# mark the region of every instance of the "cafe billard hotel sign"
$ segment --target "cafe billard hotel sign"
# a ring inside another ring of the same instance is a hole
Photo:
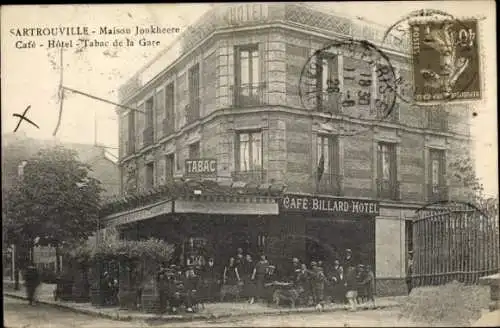
[[[377,201],[369,200],[339,198],[327,197],[321,197],[302,195],[285,195],[280,204],[283,211],[289,212],[306,213],[338,214],[357,215],[368,215],[377,216],[379,213],[379,205]]]

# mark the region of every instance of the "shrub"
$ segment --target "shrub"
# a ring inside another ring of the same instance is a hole
[[[437,286],[422,287],[414,289],[401,308],[401,316],[416,322],[422,322],[433,325],[470,326],[471,322],[477,320],[481,315],[481,310],[487,308],[489,303],[489,290],[487,286],[467,285],[455,281],[445,285]]]

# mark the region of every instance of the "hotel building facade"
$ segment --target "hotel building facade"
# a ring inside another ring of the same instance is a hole
[[[200,187],[196,193],[176,195],[174,187],[164,198],[155,195],[148,204],[108,211],[101,221],[104,227],[117,227],[122,238],[136,239],[154,236],[191,247],[200,242],[222,263],[240,247],[254,254],[263,251],[275,262],[290,261],[293,255],[307,261],[315,259],[330,261],[343,254],[344,248],[351,248],[356,260],[375,268],[377,295],[405,294],[406,254],[411,248],[411,222],[417,208],[437,200],[458,199],[464,192],[448,178],[447,163],[468,154],[471,142],[468,119],[471,115],[467,104],[421,107],[398,100],[390,116],[383,120],[358,119],[346,113],[352,109],[369,111],[377,91],[366,103],[353,96],[353,102],[344,102],[349,90],[356,90],[359,81],[346,76],[352,70],[374,76],[371,66],[360,58],[339,53],[321,60],[322,72],[316,78],[321,100],[313,107],[305,107],[299,91],[301,75],[308,60],[316,51],[341,38],[351,37],[370,41],[388,56],[396,74],[403,81],[412,81],[407,41],[391,37],[382,44],[383,28],[291,3],[249,4],[222,5],[211,9],[180,37],[178,54],[173,59],[167,48],[120,88],[120,103],[129,108],[119,108],[121,191],[123,197],[165,186],[172,186],[175,181],[208,181],[220,186],[232,186],[232,190],[256,190],[255,194],[238,192],[218,193]],[[323,96],[330,80],[338,81],[340,100],[331,102]],[[277,196],[257,192],[275,186],[286,186],[286,190]],[[409,94],[412,88],[403,82],[397,89],[402,94]],[[339,126],[360,131],[349,135],[340,131]]]

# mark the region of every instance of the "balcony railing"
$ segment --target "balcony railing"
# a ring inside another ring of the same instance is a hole
[[[249,171],[236,171],[232,172],[232,177],[233,181],[241,181],[250,183],[250,182],[259,184],[264,182],[266,172],[263,170],[253,170]]]
[[[200,101],[199,97],[192,97],[194,98],[190,98],[190,103],[185,106],[185,108],[186,120],[188,124],[193,122],[199,119],[200,117]]]
[[[144,129],[143,134],[143,145],[146,146],[152,145],[154,140],[154,131],[152,127],[148,127]]]
[[[173,120],[169,119],[163,119],[162,126],[163,124],[163,136],[167,136],[173,134],[175,131],[175,125]]]
[[[436,130],[444,132],[448,131],[448,113],[444,110],[440,108],[430,108],[426,110],[427,122],[427,128],[429,129]]]
[[[250,84],[234,85],[230,87],[231,96],[233,100],[233,107],[246,107],[257,106],[267,104],[267,100],[264,98],[266,83],[257,83],[255,84]]]
[[[446,201],[448,200],[448,187],[444,185],[439,185],[427,184],[427,198],[429,202]]]
[[[343,177],[339,175],[329,174],[323,174],[321,179],[317,185],[317,191],[318,193],[327,194],[335,196],[342,196],[342,185]]]
[[[397,181],[393,181],[385,179],[377,179],[377,194],[378,198],[384,199],[399,200],[401,199],[400,194],[400,183]]]

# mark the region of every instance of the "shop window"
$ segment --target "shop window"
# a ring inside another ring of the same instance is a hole
[[[322,57],[318,58],[317,73],[317,87],[319,85],[317,99],[318,111],[331,113],[335,113],[339,111],[340,81],[338,71],[338,57],[332,54],[330,55],[326,54]]]
[[[377,181],[378,193],[378,197],[382,198],[393,199],[398,199],[399,190],[399,186],[397,180],[397,171],[396,148],[396,144],[383,142],[378,143],[378,177]]]
[[[256,182],[260,182],[263,177],[263,173],[262,169],[263,165],[263,159],[262,134],[259,130],[254,132],[241,132],[236,135],[235,162],[236,174],[239,174],[238,178],[244,181],[249,179]]]
[[[338,195],[340,192],[340,181],[341,179],[339,175],[339,154],[338,139],[336,136],[324,135],[319,135],[317,139],[317,161],[316,165],[317,169],[317,175],[316,175],[318,187],[318,192],[333,194]]]
[[[199,142],[195,142],[195,143],[189,145],[189,158],[192,159],[196,159],[200,158],[200,144]]]
[[[245,46],[240,46],[235,48],[235,85],[233,88],[233,97],[236,106],[248,106],[263,104],[263,88],[264,84],[260,82],[260,68],[261,66],[258,45],[249,45]]]
[[[186,107],[186,118],[188,124],[200,118],[200,100],[199,96],[200,88],[200,74],[199,65],[198,63],[189,69],[188,75],[189,91],[189,103]]]
[[[154,187],[154,162],[152,162],[146,164],[146,189],[150,189]]]
[[[438,201],[447,199],[447,193],[445,173],[445,152],[442,150],[434,149],[429,150],[429,155],[430,160],[429,164],[429,178],[428,193],[430,201]]]

